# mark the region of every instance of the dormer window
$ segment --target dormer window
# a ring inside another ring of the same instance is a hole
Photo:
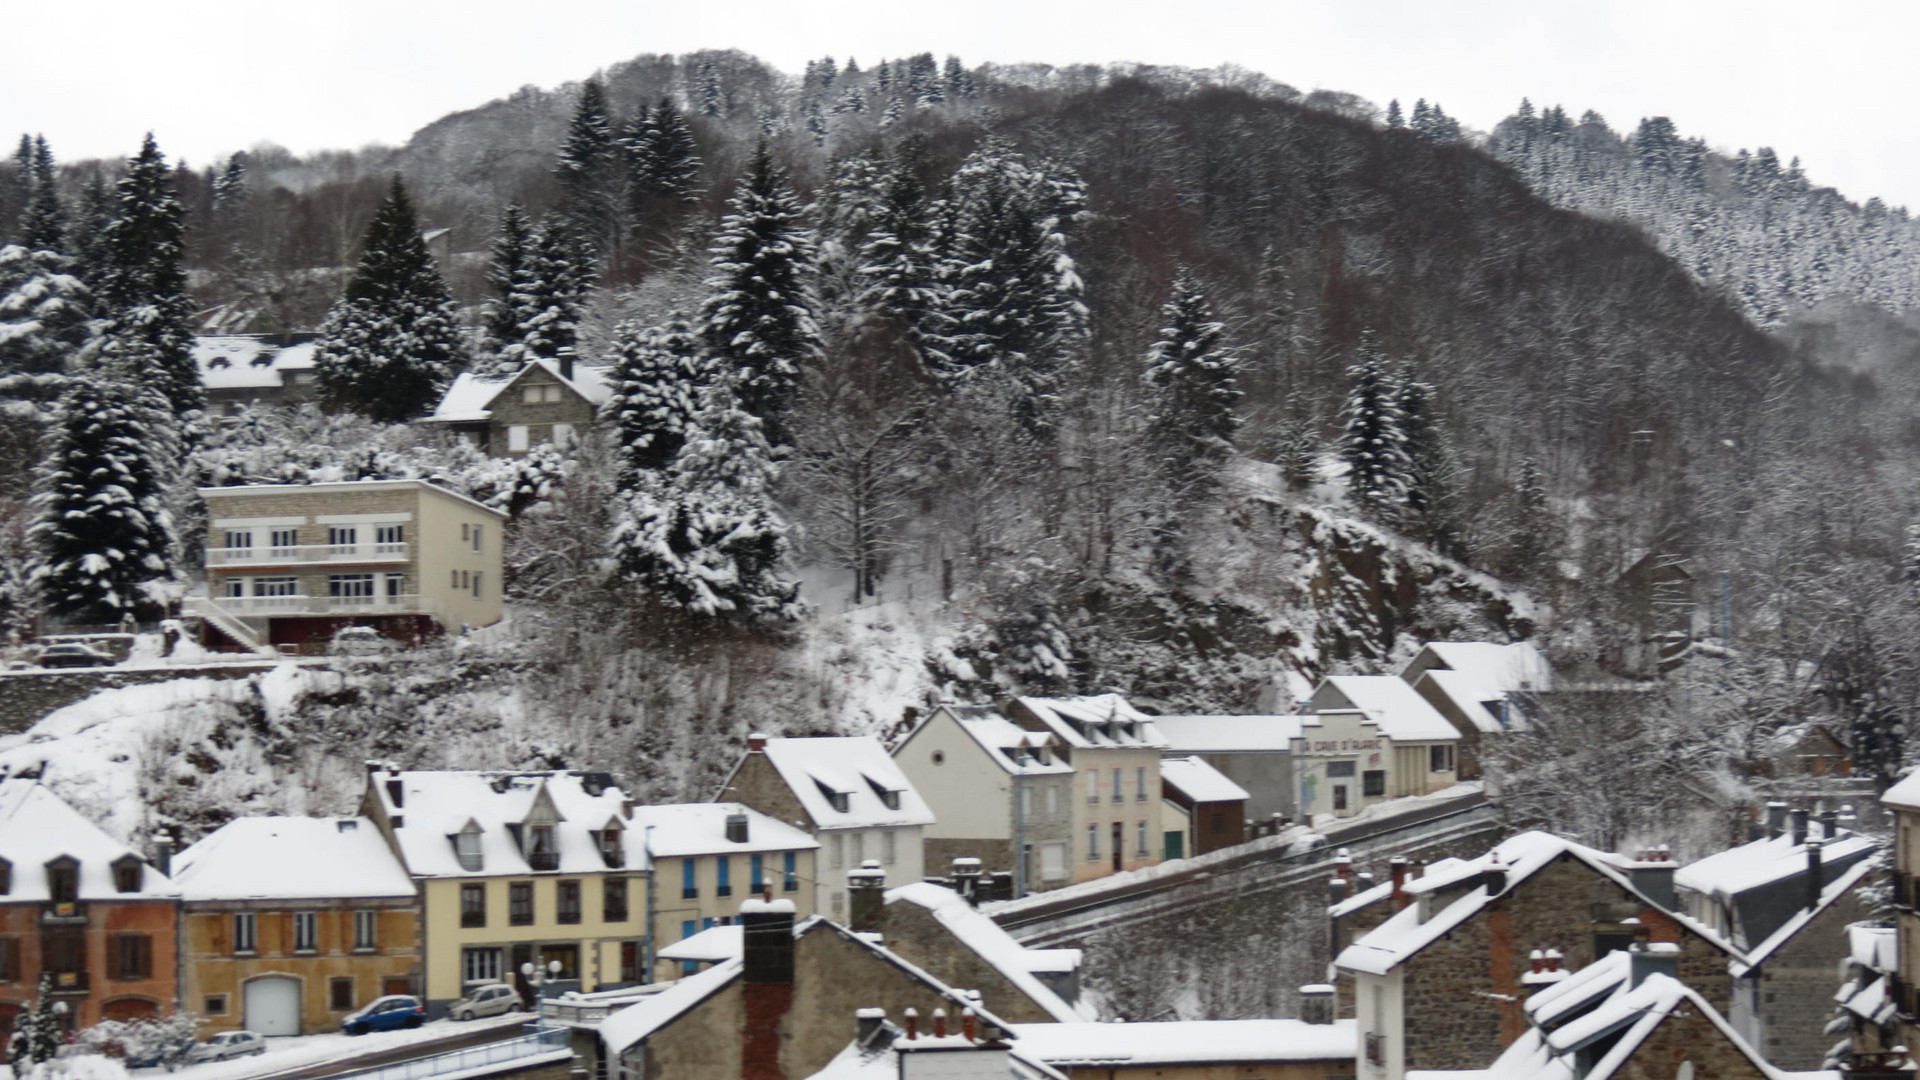
[[[10,861],[0,857],[0,895],[8,895],[11,891],[11,877],[12,865]]]
[[[262,368],[271,367],[275,358],[273,353],[263,352],[254,356],[250,362],[251,367]]]
[[[616,821],[609,821],[599,834],[599,849],[604,862],[609,868],[617,868],[624,865],[621,827]]]
[[[129,854],[114,861],[112,865],[113,877],[116,891],[120,893],[134,893],[140,891],[143,880],[144,863],[136,856]]]
[[[527,857],[530,868],[536,871],[555,870],[559,868],[558,852],[555,843],[554,828],[550,825],[531,825],[529,831]]]
[[[46,863],[48,881],[49,899],[56,904],[72,904],[78,901],[78,887],[79,863],[71,857],[63,856]]]
[[[210,370],[219,370],[228,368],[231,366],[229,361],[223,357],[216,357],[208,362],[207,367]]]
[[[863,777],[870,787],[889,810],[900,810],[901,801],[900,790],[888,788],[870,777]]]
[[[849,809],[849,803],[850,793],[837,790],[816,778],[815,783],[822,795],[826,797],[833,810],[838,813],[847,813]]]
[[[478,872],[484,868],[484,859],[481,848],[481,831],[477,824],[470,821],[464,829],[453,837],[456,853],[461,869],[470,872]]]

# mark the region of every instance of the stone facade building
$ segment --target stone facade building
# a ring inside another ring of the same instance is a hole
[[[458,375],[425,423],[454,431],[494,457],[521,457],[538,445],[551,444],[565,448],[581,439],[596,421],[598,411],[612,395],[605,368],[575,364],[569,359],[538,359],[507,378],[468,373]]]

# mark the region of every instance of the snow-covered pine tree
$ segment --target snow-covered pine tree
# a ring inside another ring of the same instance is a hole
[[[994,371],[1015,386],[1015,420],[1032,436],[1050,439],[1058,419],[1060,371],[1077,360],[1086,338],[1086,309],[1079,299],[1081,281],[1066,248],[1066,227],[1085,213],[1085,192],[1071,172],[1038,170],[1003,143],[989,139],[962,164],[953,179],[951,233],[942,238],[942,275],[948,287],[947,308],[954,325],[950,367],[940,374],[957,383],[976,376],[983,369]]]
[[[1370,338],[1361,345],[1361,361],[1348,369],[1353,381],[1343,409],[1344,427],[1339,444],[1340,454],[1348,467],[1349,495],[1356,505],[1387,521],[1394,521],[1405,504],[1410,468],[1396,382],[1380,354],[1371,346]]]
[[[1512,572],[1522,576],[1522,580],[1534,580],[1545,570],[1552,543],[1554,526],[1543,473],[1534,459],[1525,457],[1519,464],[1514,496],[1516,515],[1512,545]]]
[[[709,385],[684,446],[664,474],[642,474],[627,493],[614,529],[613,548],[623,572],[671,605],[760,627],[792,622],[802,614],[797,582],[784,576],[789,526],[770,496],[778,472],[758,419],[740,407],[726,381]]]
[[[618,255],[626,228],[625,157],[605,91],[598,79],[589,79],[583,86],[566,137],[559,150],[555,174],[559,189],[559,209],[601,257],[612,259]]]
[[[1312,424],[1299,418],[1282,422],[1274,438],[1274,461],[1283,484],[1291,491],[1305,491],[1317,481],[1317,461],[1320,450],[1320,443]]]
[[[1149,389],[1147,438],[1169,489],[1187,502],[1210,494],[1231,451],[1231,441],[1242,420],[1235,410],[1242,395],[1237,383],[1238,361],[1232,353],[1220,347],[1224,326],[1216,320],[1204,291],[1188,268],[1177,269],[1168,302],[1163,306],[1161,335],[1148,351],[1144,380]]]
[[[673,463],[685,442],[711,370],[700,351],[698,339],[689,323],[676,319],[652,328],[626,322],[616,329],[615,360],[611,374],[613,393],[602,414],[611,421],[621,469],[621,487],[632,488],[643,474],[661,473]]]
[[[57,372],[68,368],[92,335],[92,295],[73,269],[73,259],[53,251],[10,245],[0,248],[0,374]]]
[[[594,278],[592,257],[569,220],[558,215],[548,215],[534,234],[525,264],[522,287],[516,290],[515,304],[524,314],[518,330],[521,358],[559,358],[564,351],[577,349],[580,319]]]
[[[703,60],[696,76],[695,92],[701,115],[714,118],[725,118],[727,112],[725,92],[716,66],[710,58]]]
[[[42,972],[35,1000],[28,1011],[18,1017],[8,1044],[8,1055],[18,1070],[21,1063],[36,1065],[54,1059],[65,1042],[65,1025],[64,1006],[56,1001],[52,992],[52,975]]]
[[[137,358],[149,367],[126,375],[140,379],[166,396],[173,417],[191,429],[205,410],[204,390],[191,355],[193,304],[186,292],[186,277],[182,263],[184,240],[184,211],[175,193],[170,170],[150,133],[115,188],[115,214],[99,241],[104,262],[95,289],[98,304],[107,321],[105,335],[123,359]]]
[[[813,236],[785,176],[762,139],[742,178],[711,249],[711,275],[705,283],[711,293],[703,306],[701,333],[707,352],[732,386],[740,407],[763,422],[765,438],[775,449],[792,445],[786,418],[793,404],[802,367],[817,361],[822,349],[812,290],[816,255]]]
[[[438,393],[464,365],[451,296],[422,238],[403,182],[396,173],[389,194],[372,217],[361,258],[341,300],[333,306],[321,330],[315,354],[316,375],[323,395],[336,405],[353,409],[381,422],[399,422],[416,417],[432,405]]]
[[[865,311],[881,313],[899,323],[927,371],[937,373],[953,370],[945,289],[940,276],[933,235],[932,208],[918,173],[925,146],[924,137],[913,135],[901,140],[880,174],[858,260],[863,290],[854,303]]]
[[[1386,114],[1386,126],[1391,129],[1397,129],[1404,126],[1404,116],[1399,102],[1397,98],[1390,101]]]
[[[491,242],[487,282],[496,294],[489,299],[482,321],[479,360],[492,375],[509,375],[518,371],[524,361],[516,354],[509,356],[505,351],[519,344],[521,326],[528,316],[518,302],[533,240],[533,228],[521,204],[512,201],[504,209]]]
[[[22,216],[20,232],[23,244],[30,249],[66,252],[66,212],[59,196],[57,172],[54,159],[44,136],[35,136],[33,154],[29,177],[30,187],[26,208]]]
[[[698,194],[701,164],[692,130],[684,115],[670,97],[663,97],[649,115],[639,178],[650,194],[658,198],[690,203]]]
[[[175,577],[173,521],[167,507],[168,488],[178,455],[169,403],[130,360],[117,356],[73,379],[59,401],[46,455],[37,471],[29,538],[34,550],[33,582],[47,613],[92,622],[114,622],[129,614],[155,614],[163,607],[154,589]]]
[[[1409,526],[1444,556],[1463,558],[1463,526],[1459,518],[1458,471],[1448,438],[1436,414],[1433,387],[1404,372],[1398,379],[1397,399],[1405,441],[1407,477],[1404,497]]]
[[[107,229],[116,216],[116,199],[99,172],[95,170],[81,188],[75,213],[69,224],[67,240],[72,254],[78,259],[75,269],[84,282],[97,293],[109,269],[110,261],[106,247]]]

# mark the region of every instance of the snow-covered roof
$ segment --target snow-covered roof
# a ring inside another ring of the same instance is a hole
[[[1328,676],[1323,685],[1329,685],[1351,706],[1375,724],[1382,735],[1397,742],[1427,742],[1457,740],[1460,734],[1444,717],[1409,684],[1396,676],[1355,676]]]
[[[1347,1018],[1319,1025],[1296,1019],[1244,1019],[1226,1020],[1122,1023],[1089,1022],[1015,1025],[1016,1045],[1028,1056],[1058,1068],[1173,1067],[1184,1065],[1318,1061],[1353,1061],[1357,1044],[1356,1021]]]
[[[1533,645],[1522,643],[1504,645],[1486,642],[1428,642],[1422,650],[1429,652],[1449,670],[1474,677],[1480,683],[1498,693],[1547,690],[1550,685],[1551,671],[1543,654]]]
[[[1863,859],[1850,865],[1836,877],[1824,884],[1817,904],[1811,907],[1799,906],[1793,914],[1756,943],[1749,943],[1743,962],[1734,964],[1730,970],[1737,977],[1763,963],[1807,926],[1812,920],[1861,883],[1879,867],[1875,859]]]
[[[1888,806],[1905,809],[1920,810],[1920,771],[1916,771],[1892,786],[1881,797],[1881,801]]]
[[[1073,767],[1059,758],[1053,748],[1058,742],[1051,733],[1025,730],[1007,719],[992,706],[948,706],[944,709],[952,716],[966,735],[977,743],[997,766],[1009,774],[1020,773],[1027,775],[1068,774],[1073,772]],[[1020,762],[1024,753],[1025,763]]]
[[[959,942],[966,946],[1050,1015],[1063,1022],[1079,1021],[1087,1018],[1035,976],[1034,971],[1057,971],[1068,950],[1030,950],[1016,941],[1004,929],[949,888],[921,881],[886,891],[886,904],[911,903],[924,908]]]
[[[178,888],[152,865],[143,865],[139,889],[127,893],[117,889],[111,864],[129,856],[140,858],[135,850],[115,839],[35,779],[12,778],[0,782],[0,856],[12,865],[11,882],[6,898],[9,902],[48,901],[51,897],[46,864],[64,856],[78,862],[77,900],[86,901],[122,901],[174,898]]]
[[[1688,863],[1676,870],[1675,883],[1678,887],[1725,900],[1747,891],[1804,874],[1808,866],[1807,844],[1795,844],[1790,833],[1784,832],[1778,836],[1751,841]],[[1877,842],[1860,834],[1842,830],[1833,839],[1820,844],[1822,864],[1839,865],[1867,857],[1879,849]],[[1822,826],[1818,820],[1808,822],[1808,835],[1818,841]]]
[[[1510,889],[1563,855],[1577,858],[1625,889],[1633,891],[1621,858],[1545,832],[1531,830],[1508,838],[1480,858],[1433,865],[1423,876],[1407,883],[1403,889],[1414,897],[1466,884],[1490,869],[1499,868],[1506,873],[1506,889]],[[1385,974],[1479,912],[1491,899],[1483,885],[1475,884],[1444,908],[1432,911],[1423,923],[1420,904],[1412,903],[1348,946],[1335,960],[1342,969],[1374,974]]]
[[[679,941],[660,948],[657,953],[657,959],[668,961],[692,961],[708,963],[719,963],[742,956],[743,942],[743,927],[738,923],[709,927]]]
[[[195,490],[205,500],[267,495],[306,495],[329,496],[336,494],[387,489],[416,488],[463,504],[468,507],[505,519],[509,516],[505,511],[489,507],[468,496],[427,480],[410,478],[381,480],[324,481],[301,484],[258,484],[200,487]]]
[[[1431,684],[1446,696],[1480,732],[1495,733],[1525,728],[1524,716],[1519,710],[1509,709],[1505,711],[1509,723],[1503,725],[1500,719],[1501,713],[1489,708],[1489,703],[1497,707],[1505,695],[1493,689],[1476,674],[1439,668],[1434,668],[1423,673],[1414,684],[1416,688],[1423,684]]]
[[[401,822],[394,832],[409,873],[416,877],[464,877],[522,875],[534,872],[515,833],[537,816],[544,818],[550,806],[560,874],[648,869],[644,845],[623,813],[624,793],[603,774],[557,771],[385,771],[372,774],[370,788],[391,819]],[[471,871],[461,868],[453,839],[473,825],[480,835],[481,870]],[[609,867],[593,834],[612,823],[622,830],[621,863]],[[389,790],[389,782],[398,780],[402,797],[396,801]]]
[[[1890,972],[1897,970],[1898,945],[1897,932],[1893,927],[1862,926],[1850,926],[1848,930],[1849,958],[1852,962],[1873,971]]]
[[[1023,697],[1016,699],[1066,744],[1078,748],[1131,747],[1165,749],[1168,745],[1149,716],[1138,711],[1119,694],[1105,694],[1065,699]]]
[[[665,989],[631,1006],[612,1013],[600,1025],[599,1034],[610,1055],[616,1057],[634,1045],[643,1041],[731,983],[743,970],[743,960],[737,958],[724,961],[710,968],[678,979]]]
[[[879,740],[871,736],[768,738],[764,753],[820,829],[920,825],[932,824],[936,818]],[[845,811],[835,809],[835,796],[844,796]],[[890,797],[898,806],[888,806]]]
[[[1066,1080],[1065,1075],[1045,1064],[1025,1058],[1018,1043],[981,1048],[957,1034],[939,1038],[925,1034],[912,1041],[901,1040],[902,1030],[890,1022],[884,1022],[872,1041],[853,1040],[825,1066],[805,1080],[894,1080],[903,1075],[901,1059],[903,1051],[911,1049],[939,1053],[973,1049],[1004,1054],[1004,1072],[987,1072],[988,1062],[968,1059],[965,1072],[954,1071],[962,1064],[957,1061],[943,1061],[940,1076],[1002,1076],[1015,1080]]]
[[[172,865],[175,882],[184,901],[214,901],[260,899],[327,899],[411,897],[417,893],[414,882],[372,822],[364,818],[320,818],[267,816],[236,818],[175,856]]]
[[[654,858],[817,849],[820,843],[804,831],[738,803],[687,803],[635,807],[629,829],[646,830],[646,845]],[[727,839],[727,817],[743,813],[747,820],[747,840],[737,842]]]
[[[1222,715],[1216,716],[1181,715],[1155,717],[1153,723],[1175,753],[1291,752],[1293,741],[1301,736],[1302,718],[1297,715]]]
[[[314,365],[315,344],[311,342],[280,347],[255,337],[237,336],[203,336],[195,339],[191,354],[203,385],[209,389],[276,388],[282,386],[284,373],[311,370]]]
[[[1887,976],[1881,975],[1864,980],[1863,985],[1846,984],[1835,994],[1835,1000],[1841,1007],[1870,1022],[1884,1024],[1892,1020],[1897,1008],[1889,993]]]
[[[1250,797],[1246,790],[1198,757],[1192,757],[1163,759],[1160,765],[1161,778],[1194,803],[1242,801]]]
[[[575,363],[571,379],[563,375],[557,360],[536,359],[511,376],[485,375],[472,372],[461,372],[443,394],[434,411],[426,419],[433,422],[475,422],[490,419],[492,405],[496,398],[537,366],[571,389],[597,409],[613,396],[609,368]]]

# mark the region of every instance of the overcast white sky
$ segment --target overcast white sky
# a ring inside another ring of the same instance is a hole
[[[924,50],[979,61],[1068,63],[1122,60],[1197,66],[1234,62],[1299,87],[1348,90],[1377,101],[1434,99],[1469,126],[1486,129],[1521,98],[1599,111],[1618,129],[1659,113],[1722,149],[1768,145],[1859,202],[1873,194],[1920,211],[1920,139],[1913,137],[1920,5],[1908,0],[1530,0],[951,0],[936,4],[905,0],[460,0],[57,0],[14,7],[7,17],[11,45],[0,71],[0,142],[9,148],[16,132],[44,132],[61,159],[129,154],[150,128],[168,153],[198,164],[265,140],[300,151],[402,141],[427,122],[532,84],[551,87],[639,53],[737,47],[794,72],[810,57],[854,55],[862,64]]]

